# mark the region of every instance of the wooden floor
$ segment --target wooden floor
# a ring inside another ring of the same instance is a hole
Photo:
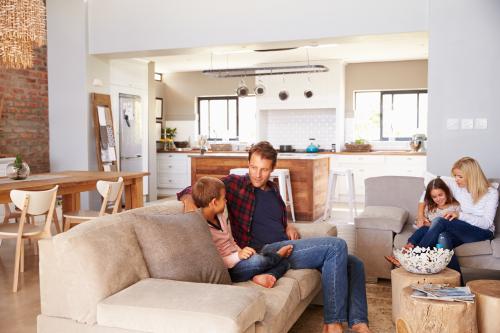
[[[19,292],[15,293],[12,292],[15,240],[3,240],[0,249],[0,332],[5,333],[36,333],[36,317],[40,312],[40,297],[38,275],[38,257],[33,254],[33,246],[26,245],[25,250],[25,272],[20,274]]]

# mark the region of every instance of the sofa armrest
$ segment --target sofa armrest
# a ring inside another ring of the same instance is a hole
[[[265,315],[266,307],[264,295],[257,290],[238,286],[188,282],[159,279],[144,279],[131,286],[101,301],[97,306],[97,321],[99,325],[124,329],[151,332],[244,332],[258,321],[262,321]]]
[[[299,233],[301,238],[311,238],[320,237],[333,236],[337,236],[337,230],[335,226],[328,223],[322,222],[315,223],[292,223],[291,225],[295,227]]]
[[[409,216],[408,212],[402,208],[390,206],[367,206],[361,215],[354,218],[356,229],[365,229],[388,230],[392,231],[396,233],[400,233]]]

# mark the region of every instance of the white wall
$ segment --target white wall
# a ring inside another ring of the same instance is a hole
[[[114,53],[227,45],[315,39],[342,36],[407,32],[423,31],[427,30],[428,0],[314,0],[310,1],[264,0],[255,0],[250,3],[238,4],[231,0],[206,1],[192,0],[177,1],[169,0],[88,0],[89,7],[90,35],[89,44],[91,54]]]
[[[500,108],[499,103],[500,79],[500,67],[498,63],[500,59],[500,1],[494,0],[442,0],[430,2],[429,42],[429,82],[428,169],[437,174],[448,175],[453,162],[464,155],[476,158],[480,163],[488,177],[500,177],[500,160],[498,156],[500,137]],[[445,123],[448,118],[467,119],[488,118],[488,130],[448,130]]]
[[[87,88],[88,52],[86,40],[87,40],[87,12],[86,3],[75,0],[47,0],[47,51],[49,114],[49,141],[50,171],[77,170],[87,170],[92,167],[95,160],[95,149],[91,144],[93,136],[89,108],[89,97]],[[81,204],[83,209],[89,208],[89,198],[88,193],[82,193]]]

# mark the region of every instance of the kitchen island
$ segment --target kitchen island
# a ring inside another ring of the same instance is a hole
[[[285,169],[289,169],[290,173],[293,196],[295,216],[298,221],[314,221],[321,217],[325,206],[327,185],[328,181],[330,154],[311,154],[279,153],[276,168]],[[221,178],[229,174],[230,169],[248,167],[248,153],[212,153],[203,155],[197,154],[190,154],[187,156],[191,158],[191,183],[204,176],[210,176]]]

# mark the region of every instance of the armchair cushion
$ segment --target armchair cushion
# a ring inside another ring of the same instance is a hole
[[[355,218],[355,224],[356,228],[366,229],[389,230],[398,233],[401,231],[408,218],[408,212],[402,208],[390,206],[367,206],[361,215]]]
[[[301,238],[309,238],[320,237],[333,236],[337,236],[337,230],[335,226],[328,223],[322,222],[317,223],[294,223],[290,224],[296,228],[299,233]]]
[[[181,281],[226,284],[231,284],[230,276],[212,240],[207,224],[197,212],[183,214],[163,215],[148,214],[136,216],[140,219],[135,225],[136,234],[149,271],[152,278],[176,280]]]

